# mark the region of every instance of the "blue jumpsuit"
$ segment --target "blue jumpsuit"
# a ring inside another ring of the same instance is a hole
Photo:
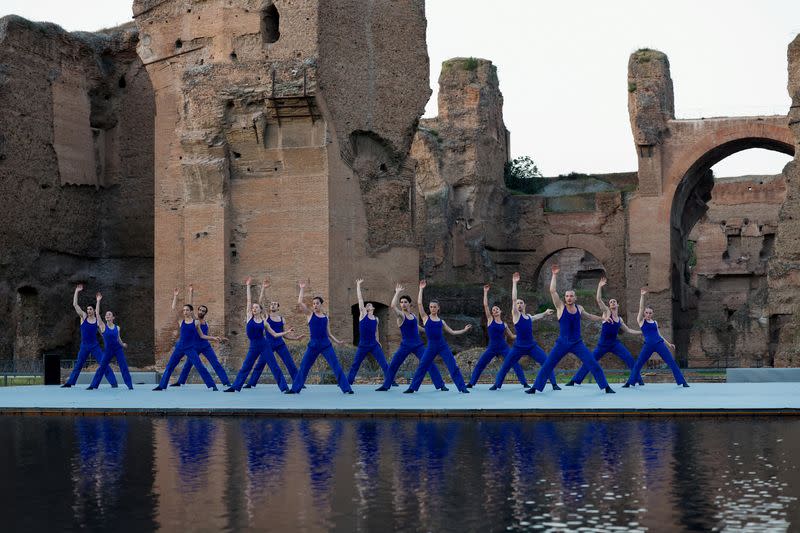
[[[622,324],[622,319],[616,321],[610,320],[603,322],[600,336],[598,344],[592,354],[593,358],[598,361],[608,353],[612,353],[620,358],[626,364],[629,369],[633,368],[635,362],[632,356],[625,346],[618,339],[618,333]],[[580,368],[571,381],[580,385],[589,372],[589,368],[584,364]],[[639,384],[643,386],[644,382],[639,378]]]
[[[103,352],[97,339],[98,325],[97,320],[93,323],[89,322],[87,318],[80,323],[81,342],[77,360],[73,369],[64,386],[73,386],[76,382],[89,354],[93,356],[98,363],[102,362]],[[109,367],[106,373],[106,377],[112,387],[117,387],[117,382],[113,372]]]
[[[273,337],[267,330],[268,340],[271,345],[273,353],[277,353],[283,362],[292,380],[296,378],[297,368],[286,344],[283,337]],[[259,357],[247,384],[250,387],[255,387],[267,363],[267,357]],[[284,332],[284,322],[282,317],[280,321],[274,321],[268,316],[267,321],[271,329],[278,334]]]
[[[628,379],[625,386],[634,385],[642,379],[640,372],[644,365],[654,352],[658,353],[671,370],[678,385],[689,386],[682,373],[659,331],[657,322],[653,321],[649,322],[645,320],[642,324],[641,329],[645,342]]]
[[[405,361],[409,354],[414,353],[420,360],[424,353],[425,346],[419,334],[417,318],[414,314],[411,319],[404,315],[404,319],[400,326],[401,336],[401,343],[397,350],[393,355],[387,371],[383,385],[378,390],[388,390],[394,384],[394,380],[399,369]],[[444,386],[444,382],[438,369],[435,364],[431,364],[429,370],[429,375],[436,389],[440,389]]]
[[[103,335],[105,350],[101,363],[95,374],[91,383],[88,389],[96,389],[99,385],[102,379],[110,370],[110,363],[112,359],[116,357],[124,382],[129,389],[133,389],[132,379],[126,361],[122,345],[119,340],[119,330],[118,326],[106,325]]]
[[[508,357],[509,349],[505,339],[506,325],[504,322],[496,322],[493,318],[487,328],[488,332],[489,344],[477,362],[467,386],[471,387],[475,385],[488,364],[496,357],[501,357],[504,361]],[[515,363],[513,366],[519,380],[523,385],[527,386],[527,382],[523,370],[519,364]]]
[[[271,342],[265,337],[265,321],[257,322],[254,318],[250,318],[247,323],[246,330],[250,345],[242,366],[229,390],[233,389],[239,391],[244,384],[257,358],[264,358],[272,373],[280,390],[285,393],[288,389],[288,386],[274,356]]]
[[[602,369],[582,341],[580,328],[581,320],[580,310],[576,307],[575,313],[570,313],[565,306],[559,321],[560,335],[536,378],[533,388],[526,392],[542,391],[548,376],[551,374],[561,359],[569,353],[575,354],[589,369],[601,389],[606,389],[608,385]]]
[[[302,388],[313,365],[320,354],[326,359],[337,379],[338,385],[344,393],[353,393],[352,389],[342,369],[328,336],[328,316],[319,317],[313,312],[308,322],[310,334],[310,340],[303,357],[295,379],[292,384],[291,393],[299,393]]]
[[[505,377],[514,364],[516,366],[523,355],[527,355],[543,366],[546,360],[546,355],[542,348],[537,344],[533,338],[533,318],[529,315],[521,315],[515,326],[517,337],[512,347],[504,361],[492,387],[493,390],[499,389],[502,385]],[[555,388],[557,385],[555,375],[551,369],[550,376],[551,383]],[[524,386],[527,385],[523,375],[520,381]],[[516,373],[521,374],[521,369]]]
[[[460,371],[456,363],[453,355],[443,336],[443,320],[434,320],[429,317],[424,326],[426,334],[428,340],[428,344],[412,379],[410,386],[405,392],[414,392],[418,390],[423,380],[425,375],[433,365],[434,359],[438,354],[441,357],[451,376],[454,383],[460,392],[469,392],[464,382]]]
[[[388,365],[383,351],[381,346],[376,339],[376,334],[378,323],[378,318],[370,319],[369,315],[365,315],[359,322],[359,341],[357,350],[355,354],[353,363],[348,374],[348,381],[352,386],[360,366],[367,355],[371,353],[381,368],[385,378],[388,371]]]
[[[198,344],[195,348],[199,355],[204,355],[224,385],[229,386],[230,382],[227,374],[224,368],[220,363],[213,348],[207,339],[203,339],[198,336]],[[178,379],[177,383],[181,385],[185,384],[192,368],[191,360],[187,360],[183,367]],[[201,331],[207,336],[209,331],[208,323],[204,322],[200,324]]]
[[[195,319],[188,323],[184,320],[181,320],[180,329],[180,335],[175,347],[169,359],[160,383],[154,390],[164,390],[168,386],[171,375],[183,357],[185,355],[191,363],[197,370],[207,387],[215,389],[216,387],[212,377],[200,359],[198,354],[196,348],[200,339],[196,329]]]

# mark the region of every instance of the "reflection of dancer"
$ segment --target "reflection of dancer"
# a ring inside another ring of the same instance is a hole
[[[120,482],[125,472],[125,461],[128,432],[128,419],[124,417],[76,417],[74,422],[76,434],[76,458],[72,467],[75,518],[88,530],[98,530],[107,528],[107,521],[119,511],[120,493],[126,487]]]
[[[208,339],[198,337],[198,344],[196,348],[198,355],[203,355],[215,371],[220,380],[223,385],[230,386],[230,381],[224,368],[220,363]],[[197,321],[203,334],[208,337],[209,326],[206,320],[208,309],[206,305],[199,305],[197,315]],[[190,372],[192,368],[191,360],[187,360],[184,365],[177,381],[169,386],[180,386],[186,383]],[[188,290],[189,300],[189,304],[193,304],[193,286],[189,285]],[[175,299],[173,299],[173,310],[174,312]]]
[[[546,354],[533,338],[533,322],[553,314],[553,310],[549,309],[535,315],[526,314],[526,303],[517,296],[517,285],[520,279],[519,273],[515,272],[512,277],[512,316],[517,334],[513,345],[502,365],[490,390],[498,390],[502,385],[505,377],[513,365],[517,365],[522,356],[527,355],[543,366],[546,359]],[[552,371],[549,377],[554,390],[561,390]],[[527,389],[527,384],[523,373],[520,381]],[[521,370],[516,373],[520,374]]]
[[[599,387],[607,393],[615,393],[608,384],[601,368],[582,341],[580,328],[582,315],[591,320],[599,321],[603,318],[585,311],[582,306],[576,304],[576,296],[574,290],[565,291],[565,302],[561,301],[557,291],[557,274],[560,268],[554,264],[551,268],[552,274],[550,289],[551,298],[556,309],[559,322],[560,333],[555,345],[548,356],[546,361],[536,378],[534,386],[525,392],[532,394],[538,391],[542,391],[547,378],[564,356],[571,352],[579,357],[592,373]]]
[[[68,388],[73,386],[76,382],[89,354],[93,356],[98,363],[102,362],[103,352],[98,341],[97,335],[99,327],[98,324],[98,315],[95,309],[99,304],[101,296],[98,292],[96,296],[96,306],[87,306],[86,311],[83,311],[78,304],[78,294],[83,290],[84,286],[80,284],[76,286],[73,297],[73,306],[80,318],[80,322],[81,342],[77,360],[73,369],[70,375],[62,388]],[[106,373],[106,377],[112,387],[116,387],[117,383],[113,371],[109,368]]]
[[[167,430],[169,439],[179,463],[176,470],[181,483],[180,490],[186,492],[196,492],[204,489],[207,485],[206,479],[212,449],[217,432],[214,421],[207,417],[167,417]]]
[[[98,318],[98,324],[103,336],[105,351],[101,363],[94,376],[90,385],[86,390],[92,390],[98,387],[102,379],[110,370],[110,361],[116,357],[123,380],[130,391],[133,389],[132,379],[126,361],[123,348],[127,348],[127,344],[122,341],[121,336],[120,327],[114,324],[115,316],[111,311],[107,311],[105,315],[105,323]],[[97,295],[97,308],[98,313],[102,296],[99,292]]]
[[[270,420],[259,418],[244,418],[241,423],[241,428],[247,455],[247,467],[249,478],[249,486],[254,494],[264,493],[267,489],[280,487],[282,471],[285,463],[285,455],[289,438],[290,425],[284,420],[279,418]]]
[[[335,467],[334,462],[340,443],[342,432],[342,422],[337,419],[328,420],[320,419],[301,419],[300,424],[300,434],[308,455],[308,462],[312,492],[315,500],[320,504],[330,497],[330,484],[333,477]]]
[[[270,331],[274,332],[276,335],[284,332],[285,320],[279,313],[280,305],[278,301],[271,301],[268,308],[267,323],[270,329],[267,330],[268,335],[267,340],[271,347],[273,353],[278,355],[282,360],[291,379],[294,380],[297,373],[297,368],[290,352],[285,342],[284,337],[293,340],[300,340],[304,335],[295,335],[273,336]],[[243,388],[255,388],[262,373],[267,364],[267,357],[262,356],[257,360],[247,384]],[[263,307],[264,294],[266,289],[270,286],[269,278],[265,278],[262,284],[259,299],[259,303]]]
[[[439,316],[440,307],[438,300],[430,300],[429,305],[430,316],[425,313],[423,303],[423,292],[427,282],[422,279],[419,283],[418,303],[417,303],[428,341],[426,349],[409,387],[403,393],[412,393],[418,390],[423,380],[425,375],[433,364],[434,358],[438,355],[442,358],[458,390],[463,393],[469,393],[453,354],[444,338],[443,334],[444,330],[453,335],[460,335],[472,329],[469,324],[459,330],[452,330]]]
[[[185,304],[182,308],[182,316],[179,322],[179,338],[169,359],[160,383],[152,390],[161,392],[167,388],[172,373],[178,364],[185,355],[197,370],[207,387],[215,391],[218,390],[210,374],[200,359],[196,349],[200,339],[220,341],[218,337],[209,336],[202,332],[198,322],[195,318],[192,304]],[[175,309],[175,302],[179,292],[176,287],[173,292],[172,309]]]
[[[645,342],[628,379],[623,387],[627,388],[641,380],[641,369],[654,352],[658,353],[661,358],[670,368],[677,384],[685,387],[689,386],[675,360],[667,346],[674,350],[676,345],[670,343],[660,334],[657,322],[653,320],[654,312],[653,308],[649,306],[645,307],[644,300],[648,291],[644,287],[641,291],[639,309],[637,320],[641,329]]]
[[[288,394],[294,394],[299,393],[305,382],[309,371],[320,354],[326,359],[337,379],[338,384],[343,393],[353,395],[353,391],[342,368],[330,341],[342,344],[330,331],[329,317],[322,310],[323,300],[322,296],[315,296],[312,300],[312,306],[310,310],[303,300],[306,283],[302,280],[299,284],[298,304],[307,315],[310,334],[310,340],[302,360],[296,377]]]
[[[625,346],[617,339],[620,329],[630,334],[640,335],[641,331],[630,329],[621,318],[618,313],[618,301],[613,298],[609,299],[608,306],[602,301],[602,287],[606,285],[607,279],[603,276],[598,284],[596,299],[598,305],[603,312],[602,316],[603,322],[599,342],[592,355],[597,362],[608,353],[612,353],[624,361],[630,370],[634,366],[635,362],[632,356]],[[576,374],[566,385],[571,387],[575,384],[580,384],[589,372],[589,368],[583,364]],[[645,385],[640,376],[638,385]]]
[[[251,287],[252,277],[247,277],[246,282],[247,309],[246,322],[246,332],[250,345],[242,366],[233,383],[225,392],[233,392],[240,391],[252,368],[257,358],[264,358],[272,373],[280,390],[284,393],[289,389],[282,372],[275,358],[272,346],[265,336],[267,332],[273,337],[280,337],[292,332],[291,328],[284,332],[278,333],[271,329],[264,316],[263,309],[260,303],[253,303],[251,297]]]
[[[382,370],[385,378],[388,371],[388,366],[380,341],[378,334],[379,319],[374,314],[375,307],[372,302],[364,302],[361,286],[363,279],[356,279],[356,287],[359,309],[359,340],[357,350],[355,354],[353,362],[348,374],[348,382],[352,385],[354,381],[361,364],[367,355],[371,353]]]
[[[424,352],[425,346],[419,334],[419,327],[416,315],[410,312],[412,304],[411,297],[405,294],[399,296],[404,289],[399,283],[395,289],[395,293],[391,303],[391,307],[397,316],[397,321],[401,334],[401,344],[393,355],[383,384],[377,391],[388,391],[391,386],[397,386],[394,379],[400,367],[411,352],[420,360]],[[435,364],[430,364],[429,375],[436,389],[447,391],[440,373]]]

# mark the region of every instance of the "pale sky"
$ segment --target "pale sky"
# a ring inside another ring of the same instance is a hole
[[[442,60],[461,55],[491,59],[497,67],[504,104],[505,123],[511,132],[512,156],[531,155],[545,175],[578,172],[616,172],[637,170],[627,110],[627,61],[630,53],[641,47],[657,48],[670,56],[677,118],[771,114],[786,114],[788,107],[786,46],[800,31],[800,0],[672,0],[667,2],[572,0],[558,2],[523,0],[428,0],[426,9],[428,21],[428,50],[431,61],[431,86],[435,90],[425,116],[435,116],[437,80]],[[34,20],[53,21],[68,30],[94,30],[130,21],[132,0],[0,0],[0,16],[13,13]],[[717,175],[779,173],[789,157],[764,150],[748,150],[724,160],[714,168]]]

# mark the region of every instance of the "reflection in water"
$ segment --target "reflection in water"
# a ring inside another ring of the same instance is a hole
[[[15,503],[4,524],[15,530],[45,528],[148,531],[155,529],[197,528],[218,530],[411,531],[566,529],[690,530],[743,529],[786,531],[800,529],[800,459],[793,449],[800,438],[800,419],[570,419],[564,420],[474,419],[268,419],[69,417],[0,417],[0,480],[0,501]]]

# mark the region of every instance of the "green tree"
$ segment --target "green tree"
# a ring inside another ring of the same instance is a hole
[[[544,186],[546,182],[533,159],[529,156],[520,156],[506,163],[504,170],[504,180],[507,188],[516,191],[528,194],[536,194]]]

